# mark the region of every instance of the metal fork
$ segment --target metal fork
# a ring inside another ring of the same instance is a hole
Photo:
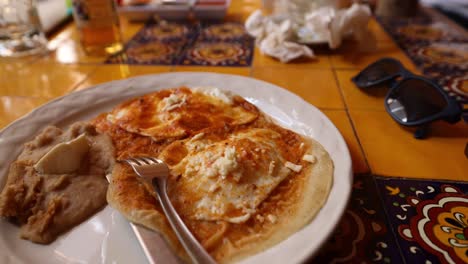
[[[159,199],[161,206],[173,230],[181,243],[194,263],[205,264],[212,264],[216,263],[213,258],[209,255],[193,235],[184,223],[173,206],[167,194],[167,180],[169,173],[169,167],[162,161],[152,157],[139,157],[137,158],[132,158],[125,160],[133,169],[137,175],[151,182]]]

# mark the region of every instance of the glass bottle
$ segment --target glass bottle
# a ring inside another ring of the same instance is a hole
[[[89,55],[95,55],[100,56],[108,54],[115,54],[123,49],[119,19],[114,0],[72,0],[73,8],[73,14],[80,36],[80,41],[85,52]]]

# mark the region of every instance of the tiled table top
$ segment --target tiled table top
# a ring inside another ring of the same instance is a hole
[[[105,64],[106,58],[88,57],[80,48],[75,25],[69,24],[49,39],[50,52],[44,56],[17,60],[0,59],[0,129],[31,110],[54,98],[101,83],[140,75],[179,71],[200,71],[236,74],[261,79],[281,86],[297,94],[323,111],[342,133],[349,147],[356,176],[353,196],[348,209],[335,235],[317,257],[318,263],[337,262],[350,262],[415,263],[424,260],[432,262],[451,262],[433,246],[441,241],[430,244],[431,239],[425,239],[416,236],[415,222],[425,218],[422,214],[424,206],[439,204],[445,193],[462,198],[445,207],[451,209],[465,206],[461,213],[466,212],[467,184],[459,182],[468,180],[468,159],[464,154],[465,146],[468,142],[468,126],[464,121],[452,126],[439,121],[433,125],[430,137],[425,140],[414,140],[411,129],[404,128],[395,123],[384,110],[383,101],[386,91],[382,88],[366,91],[360,90],[351,83],[350,78],[369,63],[384,56],[396,57],[409,69],[419,72],[418,68],[376,20],[372,20],[369,26],[378,40],[377,50],[368,54],[356,53],[356,43],[348,42],[340,49],[333,51],[318,49],[316,59],[302,60],[285,65],[271,58],[262,55],[256,47],[252,51],[253,58],[249,65],[229,67],[173,64],[161,65]],[[456,261],[467,261],[468,212],[460,218],[459,228],[453,221],[445,220],[463,231],[453,233],[458,242],[455,246],[449,244],[438,247]],[[259,7],[259,1],[237,0],[232,2],[226,21],[242,22],[253,11]],[[145,25],[131,23],[122,18],[122,26],[125,42],[130,41]],[[411,209],[400,205],[409,203],[408,196],[417,197],[420,202],[409,205]],[[397,207],[406,212],[406,221],[395,218],[402,213]],[[414,178],[419,180],[405,180],[398,177]],[[354,228],[361,225],[362,230]],[[442,182],[448,180],[456,182]]]

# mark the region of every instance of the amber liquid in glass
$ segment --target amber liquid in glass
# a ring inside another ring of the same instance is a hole
[[[83,48],[87,54],[96,55],[114,54],[122,50],[123,47],[122,44],[119,28],[118,26],[112,25],[113,26],[101,27],[85,27],[81,29],[81,43]]]
[[[122,43],[119,20],[113,0],[74,0],[73,3],[75,20],[79,31],[81,44],[86,53],[90,55],[102,56],[108,54],[114,54],[122,50],[123,46]]]

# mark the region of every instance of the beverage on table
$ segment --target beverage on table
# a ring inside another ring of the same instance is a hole
[[[47,39],[45,38],[37,13],[36,5],[34,0],[0,0],[0,57],[17,57],[41,53],[46,50]]]
[[[122,50],[122,41],[119,20],[116,8],[116,3],[112,0],[73,0],[73,14],[80,36],[80,40],[83,48],[88,55],[98,55],[114,54]]]

